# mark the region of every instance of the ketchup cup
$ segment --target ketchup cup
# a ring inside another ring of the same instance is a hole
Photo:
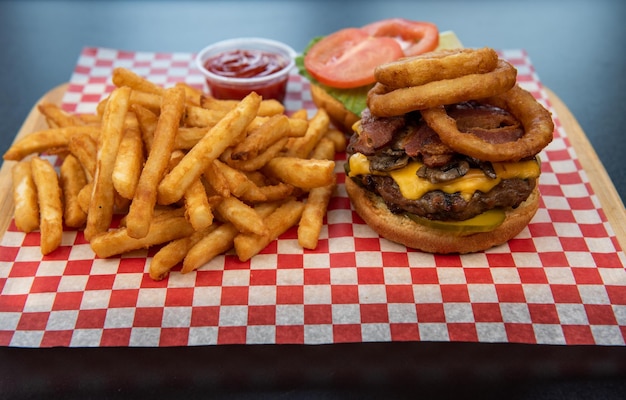
[[[212,96],[218,99],[231,99],[240,100],[253,91],[262,96],[263,99],[275,99],[283,103],[285,97],[289,73],[294,68],[296,52],[286,44],[274,40],[259,38],[237,38],[218,42],[202,49],[196,56],[196,65],[205,77],[209,89]],[[268,62],[275,68],[271,69],[264,68]]]

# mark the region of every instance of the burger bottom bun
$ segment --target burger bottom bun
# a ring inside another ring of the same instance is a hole
[[[419,224],[403,214],[393,214],[387,207],[381,197],[361,187],[348,177],[345,181],[346,190],[358,215],[375,231],[384,238],[424,252],[441,254],[456,253],[469,253],[482,251],[504,243],[518,235],[529,223],[534,216],[539,206],[539,192],[536,187],[527,200],[518,207],[507,211],[505,221],[493,231],[460,236]]]
[[[345,108],[343,104],[330,95],[318,85],[311,84],[310,89],[313,102],[315,103],[318,109],[324,109],[328,114],[331,121],[336,128],[347,134],[353,134],[352,126],[361,118],[359,116]]]

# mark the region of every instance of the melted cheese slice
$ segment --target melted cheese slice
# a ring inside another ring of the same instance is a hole
[[[477,190],[485,193],[489,191],[504,179],[511,179],[515,178],[526,179],[540,177],[540,164],[535,160],[515,162],[491,163],[496,174],[496,178],[489,178],[479,169],[473,168],[464,176],[450,181],[439,183],[432,183],[428,180],[417,176],[417,171],[424,164],[414,161],[403,168],[388,172],[370,171],[370,163],[366,156],[360,153],[356,153],[350,157],[349,162],[350,171],[349,176],[351,177],[370,174],[391,176],[398,185],[403,196],[408,199],[415,200],[420,198],[430,191],[440,190],[446,193],[459,193],[468,201]]]

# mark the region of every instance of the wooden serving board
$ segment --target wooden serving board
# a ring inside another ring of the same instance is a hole
[[[604,167],[584,132],[571,112],[558,96],[549,89],[545,88],[552,106],[562,125],[572,146],[575,150],[582,166],[589,179],[591,187],[598,198],[605,214],[614,231],[622,250],[626,249],[626,210],[622,201]],[[16,162],[10,161],[5,161],[0,170],[0,234],[4,234],[13,217],[13,207],[11,169]],[[39,112],[35,104],[31,110],[15,138],[16,140],[30,133],[47,127],[45,119]],[[44,101],[60,104],[63,98],[68,84],[62,84],[45,94],[38,103]]]

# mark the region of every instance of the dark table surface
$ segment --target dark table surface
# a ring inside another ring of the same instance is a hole
[[[526,49],[541,81],[560,97],[580,123],[624,202],[626,198],[626,171],[621,165],[626,149],[623,130],[626,125],[626,23],[626,3],[621,0],[431,1],[277,1],[21,1],[0,1],[0,154],[6,151],[34,103],[50,89],[68,80],[83,46],[97,46],[140,51],[195,52],[211,42],[238,36],[260,36],[284,41],[300,51],[310,38],[349,26],[358,26],[382,18],[399,17],[436,22],[441,30],[454,30],[468,48],[487,46],[499,49]],[[487,398],[624,398],[624,348],[602,348],[450,343],[389,343],[303,347],[295,346],[233,346],[155,349],[32,349],[0,348],[0,398],[134,398],[141,393],[154,398],[257,397],[356,398],[381,398],[407,390],[427,398],[437,394]],[[381,360],[377,368],[360,364],[363,353],[375,353]]]

